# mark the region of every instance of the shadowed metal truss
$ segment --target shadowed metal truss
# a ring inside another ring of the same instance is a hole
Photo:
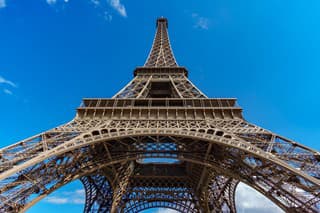
[[[320,212],[320,153],[246,121],[242,116],[242,110],[236,103],[236,99],[209,99],[188,80],[188,73],[186,69],[177,65],[170,46],[167,30],[168,23],[164,17],[157,21],[157,31],[152,48],[144,67],[138,67],[134,72],[134,79],[111,99],[84,99],[81,106],[77,109],[77,115],[72,121],[7,147],[0,149],[0,212],[15,212],[24,211],[60,187],[79,178],[84,185],[86,196],[84,212],[136,212],[155,207],[166,207],[182,212],[236,212],[234,196],[237,185],[240,181],[252,187],[263,194],[286,212]]]

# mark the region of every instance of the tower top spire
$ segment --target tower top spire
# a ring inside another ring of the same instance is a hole
[[[156,26],[157,28],[159,24],[163,24],[167,27],[165,28],[168,28],[168,22],[167,18],[166,18],[162,16],[163,17],[158,18],[156,22]]]
[[[152,47],[148,57],[144,65],[144,67],[178,67],[178,65],[174,57],[171,47],[167,29],[168,29],[168,21],[165,17],[161,17],[157,19],[156,24],[156,28],[157,28]]]

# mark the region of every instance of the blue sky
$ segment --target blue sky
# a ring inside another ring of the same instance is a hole
[[[132,78],[132,72],[135,67],[143,65],[151,46],[155,28],[155,19],[160,16],[169,18],[169,32],[172,45],[178,63],[188,68],[191,81],[209,97],[237,97],[239,105],[243,107],[246,120],[319,150],[320,128],[319,122],[320,94],[320,59],[320,2],[316,0],[305,1],[295,0],[244,1],[230,0],[205,0],[201,1],[173,0],[154,1],[150,0],[24,0],[0,0],[0,119],[0,146],[3,147],[30,136],[71,120],[83,97],[111,97]],[[81,184],[73,183],[57,192],[34,207],[28,212],[40,212],[45,208],[47,212],[55,212],[58,205],[61,213],[70,208],[77,212],[82,208],[81,197]],[[71,199],[55,203],[49,201],[65,196]],[[243,207],[243,212],[249,212],[251,207]],[[64,194],[70,191],[74,194]]]

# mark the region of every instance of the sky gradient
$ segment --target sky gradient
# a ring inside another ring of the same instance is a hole
[[[134,67],[143,65],[150,50],[155,30],[155,19],[162,15],[169,19],[169,34],[173,50],[178,63],[189,70],[189,79],[210,98],[229,97],[238,98],[238,103],[244,110],[244,116],[248,121],[313,148],[319,151],[320,127],[319,123],[320,93],[320,12],[320,2],[316,0],[305,1],[293,0],[279,0],[260,1],[214,0],[194,1],[165,0],[161,1],[145,0],[130,1],[126,0],[0,0],[0,110],[0,148],[71,120],[74,116],[76,108],[84,97],[111,97],[131,80]],[[83,191],[79,182],[74,182],[42,201],[28,212],[56,212],[56,206],[64,213],[70,208],[75,212],[83,207]],[[243,212],[253,212],[259,207],[253,207],[241,206]],[[60,200],[66,197],[70,197],[68,201]],[[249,193],[258,200],[255,193]]]

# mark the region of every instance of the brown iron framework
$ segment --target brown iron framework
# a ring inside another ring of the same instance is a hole
[[[154,207],[166,207],[182,212],[236,212],[234,197],[237,185],[240,181],[254,188],[272,201],[286,212],[320,212],[320,153],[248,122],[242,116],[242,110],[236,103],[236,99],[210,99],[189,81],[187,70],[177,64],[172,52],[167,31],[168,23],[165,18],[158,18],[157,29],[152,48],[145,65],[134,70],[134,79],[111,99],[84,99],[72,121],[7,147],[0,149],[0,212],[23,212],[58,188],[76,179],[80,179],[84,186],[86,194],[85,212],[137,212]]]

